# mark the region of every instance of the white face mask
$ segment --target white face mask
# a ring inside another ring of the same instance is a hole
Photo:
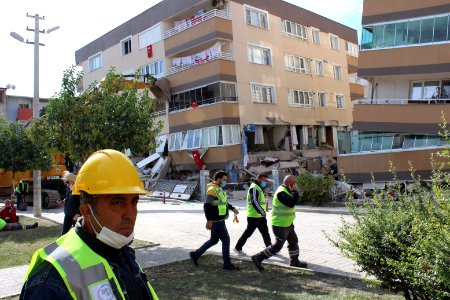
[[[133,232],[127,237],[121,234],[115,232],[106,227],[101,225],[96,218],[90,205],[88,205],[91,211],[92,215],[97,223],[102,229],[101,230],[99,234],[94,228],[91,222],[91,226],[94,231],[96,235],[96,238],[106,244],[116,249],[120,249],[125,246],[129,244],[134,238],[134,232]]]

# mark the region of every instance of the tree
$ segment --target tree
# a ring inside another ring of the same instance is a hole
[[[415,176],[411,168],[412,176],[416,183],[403,192],[399,186],[395,189],[400,191],[397,198],[392,197],[391,190],[381,190],[376,192],[371,202],[362,207],[350,206],[350,211],[355,220],[344,222],[338,233],[338,238],[330,238],[333,244],[341,249],[343,254],[356,262],[362,271],[377,278],[386,287],[394,291],[403,293],[406,299],[450,299],[450,291],[450,175],[447,171],[450,166],[450,153],[448,148],[439,153],[440,161],[431,157],[434,169],[430,184],[427,189]],[[448,131],[444,129],[443,135],[449,144]],[[447,126],[444,122],[443,128]]]
[[[14,172],[35,169],[50,169],[52,158],[44,149],[38,140],[33,139],[29,128],[24,128],[22,124],[14,123],[8,124],[6,120],[0,118],[0,168],[12,171],[14,176]]]
[[[72,68],[65,71],[61,91],[53,98],[49,100],[42,123],[36,123],[40,128],[37,132],[48,132],[46,147],[68,154],[75,160],[84,161],[94,151],[108,148],[123,151],[129,147],[134,153],[144,154],[156,146],[155,138],[162,128],[162,124],[155,121],[153,106],[154,101],[150,98],[148,89],[137,91],[137,81],[133,81],[132,85],[125,83],[122,76],[115,73],[113,69],[109,70],[105,78],[100,84],[94,81],[84,93],[77,94],[77,86],[82,77],[82,73]]]

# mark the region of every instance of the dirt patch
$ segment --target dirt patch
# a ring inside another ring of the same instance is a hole
[[[266,269],[264,272],[259,272],[250,261],[242,260],[233,260],[234,264],[240,267],[242,271],[223,271],[221,257],[210,255],[205,255],[199,260],[200,266],[196,267],[188,260],[173,263],[146,269],[147,274],[160,299],[278,299],[403,299],[402,297],[388,293],[384,290],[369,286],[368,282],[362,280],[311,272],[306,270],[294,269],[271,265],[264,265]]]

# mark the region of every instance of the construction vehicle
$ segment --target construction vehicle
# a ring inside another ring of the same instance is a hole
[[[66,166],[64,163],[64,155],[60,154],[54,155],[55,164],[52,165],[50,171],[41,171],[41,194],[42,208],[53,208],[59,206],[58,201],[65,198],[66,194],[66,186],[62,179],[63,172],[67,170]],[[13,173],[4,169],[0,169],[0,197],[10,198],[14,193],[14,189],[20,180],[27,180],[29,187],[29,191],[25,196],[25,202],[29,205],[33,205],[33,170],[27,170],[23,172],[15,172],[13,178]]]

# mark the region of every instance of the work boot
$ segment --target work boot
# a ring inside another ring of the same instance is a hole
[[[263,268],[261,261],[256,257],[258,256],[255,255],[251,256],[252,261],[256,267],[259,271],[263,271],[264,270],[264,266]]]
[[[240,271],[240,268],[232,264],[231,264],[227,266],[224,266],[223,268],[224,270],[233,271]]]
[[[30,229],[37,228],[38,227],[38,223],[36,221],[34,224],[30,225],[26,225],[25,229]]]
[[[290,262],[290,266],[292,267],[301,268],[307,268],[307,266],[308,266],[306,262],[302,262],[302,261],[297,260],[295,261]]]
[[[198,258],[195,253],[196,252],[189,252],[190,258],[193,263],[196,267],[199,266],[198,262]]]

